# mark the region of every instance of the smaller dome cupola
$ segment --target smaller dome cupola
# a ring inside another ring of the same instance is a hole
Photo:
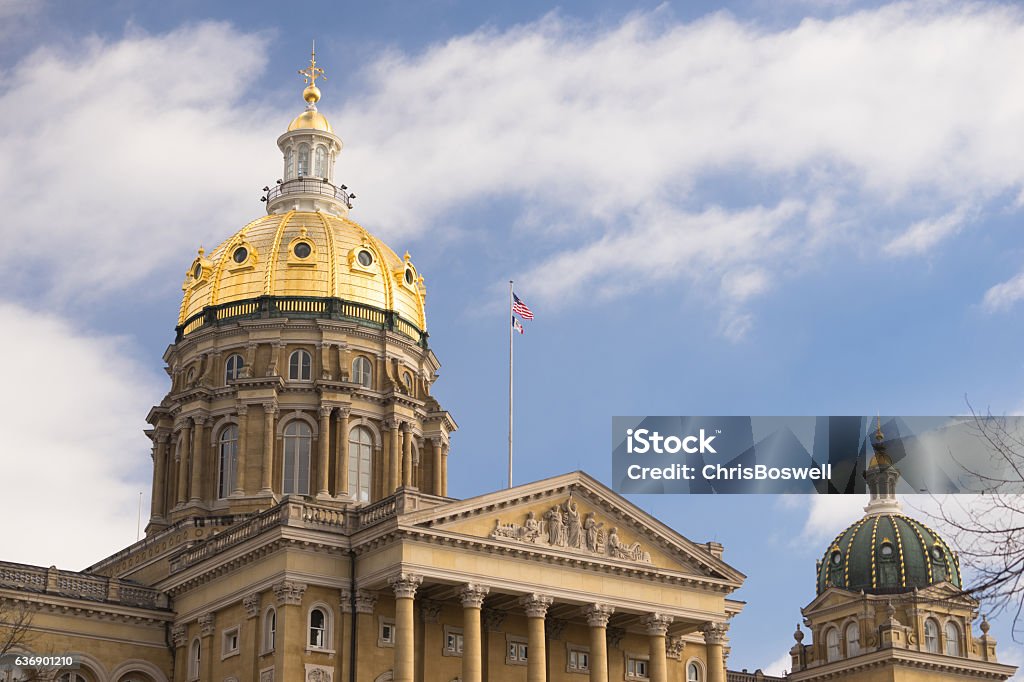
[[[346,216],[353,196],[345,185],[335,183],[335,164],[343,144],[324,115],[318,111],[317,104],[321,98],[321,92],[316,83],[317,79],[327,80],[324,70],[317,65],[314,43],[309,66],[298,72],[303,78],[306,85],[302,95],[306,105],[304,111],[291,121],[285,133],[278,138],[277,143],[283,155],[283,172],[276,185],[264,188],[268,214],[282,213],[293,210],[321,211],[342,217]]]
[[[869,504],[863,509],[868,516],[872,515],[902,512],[901,506],[896,496],[896,488],[900,475],[887,452],[879,416],[872,445],[873,455],[863,475],[869,492]]]

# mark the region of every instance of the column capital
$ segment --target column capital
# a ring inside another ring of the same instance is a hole
[[[237,406],[236,411],[239,416],[247,416],[248,410],[248,404],[242,403]]]
[[[489,587],[473,583],[466,583],[459,591],[459,597],[464,608],[481,608],[484,600],[489,592]]]
[[[200,633],[202,637],[212,636],[215,630],[214,623],[214,615],[211,613],[207,613],[202,615],[197,619],[200,627]]]
[[[614,607],[605,604],[595,603],[586,606],[581,609],[584,616],[585,616],[590,627],[607,627],[610,617],[614,612]]]
[[[393,588],[396,598],[404,598],[413,599],[423,579],[420,575],[404,572],[388,579],[389,585]]]
[[[157,429],[155,436],[155,440],[159,443],[165,445],[169,443],[171,439],[171,432],[167,429]]]
[[[268,414],[272,414],[276,416],[279,412],[279,407],[276,401],[270,402],[264,402],[263,407],[264,411]]]
[[[439,623],[439,617],[440,611],[443,605],[442,602],[432,600],[422,599],[419,602],[421,612],[421,616],[424,623],[435,624]]]
[[[324,417],[329,417],[334,408],[332,406],[324,405],[319,406],[319,416],[323,418]]]
[[[301,604],[302,597],[307,587],[306,583],[286,580],[276,584],[272,588],[279,606],[290,605],[297,605]]]
[[[373,614],[377,599],[377,594],[365,590],[357,589],[355,593],[355,613]],[[340,591],[340,605],[343,613],[352,613],[352,591],[348,588],[342,588]]]
[[[258,593],[254,593],[247,596],[243,599],[243,604],[248,618],[254,618],[258,616],[261,603],[261,595]]]
[[[176,625],[172,627],[171,634],[174,645],[178,648],[186,646],[188,640],[187,637],[187,629],[185,625]]]
[[[396,418],[392,417],[386,417],[383,421],[383,429],[386,431],[390,431],[396,429],[398,426],[399,422]]]
[[[666,647],[666,655],[676,660],[682,660],[683,653],[686,647],[686,643],[681,636],[670,637],[667,638]]]
[[[525,612],[529,618],[545,618],[549,607],[553,602],[553,597],[537,593],[533,593],[519,598],[519,604],[524,607]]]
[[[412,429],[412,424],[408,421],[402,421],[399,426],[399,429],[404,433],[409,433]]]
[[[728,625],[724,623],[705,622],[698,629],[703,633],[706,644],[723,644],[725,640],[728,629]]]
[[[191,418],[193,423],[195,427],[201,427],[210,421],[209,417],[205,415],[193,415]]]
[[[658,613],[651,613],[641,618],[641,623],[645,628],[648,635],[659,635],[663,636],[667,634],[668,628],[674,619],[672,616]]]
[[[339,407],[337,416],[338,420],[342,419],[347,418],[351,415],[351,407]]]

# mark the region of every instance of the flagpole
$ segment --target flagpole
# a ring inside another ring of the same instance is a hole
[[[513,337],[512,313],[513,305],[513,281],[509,280],[509,304],[508,315],[506,323],[508,327],[509,339],[509,420],[508,443],[508,487],[512,488],[513,464]]]

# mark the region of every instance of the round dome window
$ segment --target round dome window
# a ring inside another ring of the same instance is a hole
[[[357,259],[360,265],[365,267],[369,267],[373,262],[373,256],[369,251],[364,249],[359,251],[357,255]]]
[[[248,250],[244,247],[238,247],[233,253],[232,257],[235,262],[239,264],[243,263],[247,260],[248,256]]]
[[[312,250],[310,244],[306,242],[300,242],[294,246],[293,252],[297,258],[304,259],[310,256]]]
[[[200,279],[203,273],[203,269],[201,264],[197,263],[194,267],[192,274],[195,279]]]
[[[892,557],[893,553],[893,546],[888,543],[881,544],[880,553],[883,558],[888,558]]]
[[[832,553],[831,558],[831,564],[837,566],[841,563],[842,559],[841,553],[837,550]]]
[[[932,558],[938,561],[943,560],[943,555],[942,551],[939,546],[934,546],[931,550]]]
[[[405,271],[405,282],[410,285],[414,284],[413,283],[414,279],[413,273],[411,268],[407,268]]]

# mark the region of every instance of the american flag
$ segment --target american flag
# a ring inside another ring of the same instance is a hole
[[[513,293],[513,301],[512,312],[521,316],[525,320],[532,320],[535,316],[528,307],[518,296]]]
[[[524,334],[524,329],[522,325],[516,317],[512,315],[512,326],[514,330],[521,334]]]

